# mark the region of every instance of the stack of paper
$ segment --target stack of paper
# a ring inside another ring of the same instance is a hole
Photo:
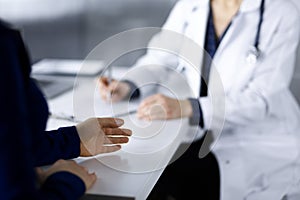
[[[95,60],[83,60],[63,59],[44,59],[32,65],[32,74],[35,75],[71,75],[96,75],[100,73],[104,68],[104,63],[103,61]]]

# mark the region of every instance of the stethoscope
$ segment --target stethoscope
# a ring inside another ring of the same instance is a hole
[[[260,35],[263,19],[264,12],[265,8],[265,0],[263,0],[261,1],[260,10],[260,16],[255,39],[254,45],[251,47],[250,48],[247,53],[246,58],[247,63],[252,65],[256,64],[258,59],[260,58],[261,54],[261,50],[259,48],[260,39]]]
[[[261,50],[259,49],[260,41],[260,36],[263,19],[265,8],[265,0],[261,0],[260,11],[259,22],[257,28],[257,30],[254,43],[249,49],[246,55],[246,62],[250,65],[255,65],[262,54]],[[188,26],[189,26],[189,17],[185,22],[183,26],[182,32],[184,35],[186,31]],[[185,67],[183,65],[179,65],[177,68],[177,70],[181,72],[184,71]],[[192,9],[192,13],[196,12],[198,9],[198,7],[196,6]]]

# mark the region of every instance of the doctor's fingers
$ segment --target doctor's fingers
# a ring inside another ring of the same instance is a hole
[[[108,97],[108,95],[106,95],[110,93],[110,92],[107,86],[101,85],[103,86],[99,85],[99,91],[101,98],[102,99],[106,101],[109,100]]]
[[[113,103],[121,101],[123,98],[121,94],[117,92],[117,93],[113,91],[109,90],[100,90],[100,95],[102,100],[103,99],[105,101],[110,103],[111,102]]]
[[[164,113],[162,112],[158,112],[156,113],[152,113],[151,115],[147,115],[139,116],[139,118],[147,121],[158,120],[163,120],[171,118],[169,117]]]
[[[172,102],[170,100],[169,102],[167,98],[154,97],[153,99],[148,99],[150,100],[144,103],[139,106],[137,114],[139,115],[144,114],[149,114],[149,112],[158,112],[155,110],[165,110],[163,111],[168,112],[168,110],[170,110]]]
[[[120,82],[114,80],[114,81],[110,83],[107,87],[105,91],[106,91],[106,95],[108,95],[110,96],[107,96],[107,100],[112,100],[110,101],[115,102],[121,100],[120,94],[121,88]]]
[[[108,86],[108,90],[112,92],[118,92],[120,90],[121,86],[121,82],[114,80],[108,85],[106,86]]]
[[[121,101],[123,98],[121,94],[119,93],[121,92],[116,92],[114,91],[110,93],[111,95],[110,94],[110,99],[109,100],[114,103],[117,102]]]
[[[147,120],[151,121],[149,120],[154,120],[167,119],[172,116],[168,116],[168,114],[166,110],[167,109],[165,109],[161,107],[154,107],[151,109],[144,109],[140,112],[137,113],[137,117],[141,119]]]
[[[114,79],[110,82],[107,77],[100,77],[99,80],[99,86],[100,94],[104,95],[110,92],[111,93],[112,93],[114,89],[115,91],[116,86],[118,82],[119,81],[114,80]],[[106,98],[105,96],[102,97]]]
[[[98,82],[100,87],[108,87],[112,82],[116,82],[116,80],[114,79],[109,80],[109,78],[107,77],[101,76],[103,77],[99,77],[98,80]]]
[[[149,116],[151,111],[151,110],[155,104],[152,104],[148,105],[140,106],[137,110],[137,117],[140,118],[145,118]]]
[[[165,98],[166,99],[164,95],[160,94],[155,94],[157,95],[153,95],[143,100],[139,107],[145,107],[149,105],[151,105],[155,103],[160,102],[162,103],[165,102]]]
[[[101,77],[98,79],[99,89],[107,90],[105,89],[107,89],[109,85],[108,80],[106,77]]]

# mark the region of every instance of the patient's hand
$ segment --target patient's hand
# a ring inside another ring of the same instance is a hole
[[[63,171],[71,173],[77,176],[84,182],[86,190],[90,188],[95,182],[97,178],[95,173],[89,173],[87,169],[77,164],[75,161],[71,160],[58,160],[51,166],[48,169],[44,170],[41,168],[36,168],[37,177],[40,185],[42,185],[47,179],[49,177],[54,174],[58,172],[63,172]]]
[[[119,128],[125,123],[122,119],[114,118],[91,118],[79,124],[76,127],[81,141],[80,148],[80,156],[91,156],[103,153],[107,153],[116,151],[121,149],[121,144],[129,142],[128,136],[130,136],[132,132],[128,129],[123,129]]]
[[[168,97],[161,94],[157,94],[146,98],[140,105],[137,114],[138,118],[148,120],[174,119],[177,118],[190,117],[192,114],[192,107],[189,101],[187,100],[179,100]]]

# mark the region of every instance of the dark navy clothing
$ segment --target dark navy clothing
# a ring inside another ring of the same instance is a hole
[[[223,38],[227,32],[231,24],[231,23],[228,25],[223,34],[219,38],[217,35],[214,24],[213,12],[211,6],[210,7],[209,15],[208,19],[206,31],[205,45],[204,48],[206,52],[204,56],[202,71],[201,85],[200,92],[199,96],[202,97],[207,96],[207,86],[209,81],[210,67],[211,69],[212,59],[213,59],[218,48]]]
[[[214,24],[213,13],[211,6],[210,7],[209,14],[207,23],[205,39],[205,46],[204,44],[205,53],[203,57],[203,65],[201,71],[201,75],[202,73],[199,95],[201,97],[206,97],[208,92],[208,87],[207,87],[209,80],[210,69],[212,64],[212,61],[219,46],[222,40],[226,34],[231,25],[231,23],[230,23],[220,37],[217,36]],[[189,100],[192,106],[193,110],[193,114],[189,121],[191,125],[197,125],[201,127],[204,127],[204,121],[202,113],[201,105],[197,99],[190,98]]]
[[[207,87],[209,76],[211,64],[218,47],[219,43],[215,29],[213,19],[213,15],[211,7],[210,10],[207,24],[206,33],[205,44],[204,48],[205,50],[205,54],[203,58],[202,74],[201,81],[201,86],[199,96],[202,97],[207,96]]]
[[[85,186],[83,182],[79,177],[67,172],[62,172],[56,173],[49,177],[45,183],[40,187],[37,185],[34,167],[51,164],[59,159],[71,159],[79,156],[80,150],[80,139],[75,127],[68,127],[49,132],[45,131],[48,115],[48,108],[47,103],[42,93],[30,77],[30,62],[21,37],[18,31],[12,29],[0,21],[0,89],[1,87],[0,109],[1,113],[0,118],[0,199],[70,199],[77,199],[81,197],[85,190]]]
[[[178,153],[175,153],[175,155],[181,155],[178,159],[176,159],[173,163],[169,164],[160,177],[150,194],[147,198],[147,200],[168,200],[170,196],[177,200],[196,200],[200,199],[207,200],[220,200],[220,176],[219,167],[216,158],[213,153],[210,153],[203,158],[199,158],[199,152],[204,142],[204,138],[192,143],[188,148],[183,146],[181,151],[179,147]],[[182,156],[181,153],[182,149],[187,149]],[[207,133],[208,137],[212,136]]]

